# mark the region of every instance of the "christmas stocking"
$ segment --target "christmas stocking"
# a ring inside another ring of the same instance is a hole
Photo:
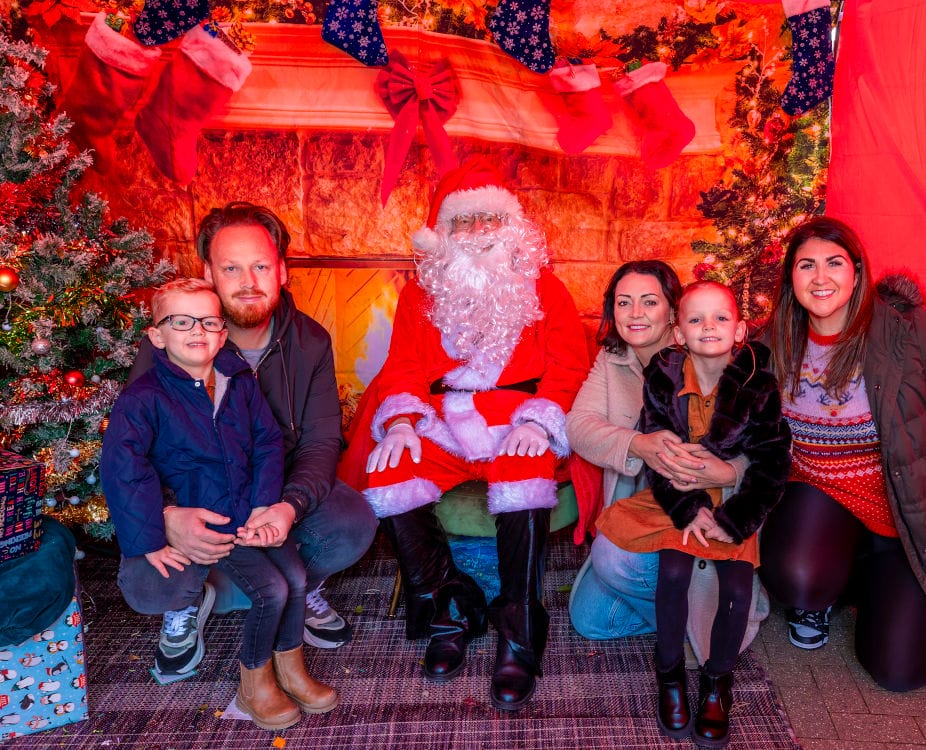
[[[553,67],[555,58],[549,34],[550,0],[499,0],[496,10],[488,23],[488,27],[500,48],[530,69],[538,73],[547,73]]]
[[[145,48],[114,30],[105,23],[105,13],[99,13],[90,25],[80,53],[75,74],[63,98],[62,109],[74,123],[69,135],[80,150],[93,149],[95,168],[102,173],[108,172],[113,162],[113,146],[110,135],[124,113],[136,103],[143,90],[148,75],[161,54],[160,50]]]
[[[563,61],[557,63],[548,76],[554,93],[542,90],[537,91],[542,103],[553,115],[559,127],[557,141],[567,154],[580,154],[612,125],[612,116],[603,99],[599,74],[595,64],[570,64]]]
[[[694,138],[695,125],[681,110],[664,82],[667,66],[663,63],[647,63],[615,82],[615,88],[633,110],[644,130],[642,138],[641,157],[648,168],[661,168],[673,162],[688,143]]]
[[[782,109],[789,115],[796,115],[807,111],[829,97],[832,93],[835,66],[830,37],[831,21],[829,0],[782,0],[782,5],[792,33],[792,76],[781,98]]]
[[[136,128],[158,168],[165,176],[182,184],[190,183],[196,171],[196,142],[203,122],[226,105],[233,93],[239,90],[252,70],[248,58],[197,25],[185,35],[175,55],[163,72],[153,95],[136,117]]]
[[[377,15],[377,0],[329,0],[323,23],[322,38],[327,42],[349,54],[367,66],[381,66],[387,64],[389,60],[384,40]]]
[[[145,0],[144,7],[137,17],[134,26],[134,33],[145,46],[157,46],[165,44],[179,37],[210,16],[209,0]]]

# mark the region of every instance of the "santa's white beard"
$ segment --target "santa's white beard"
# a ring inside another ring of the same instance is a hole
[[[542,266],[548,262],[541,236],[538,246],[524,247],[525,227],[507,225],[491,232],[451,235],[441,231],[437,250],[421,258],[418,263],[419,281],[432,300],[431,320],[440,331],[448,354],[479,369],[485,364],[503,366],[508,362],[524,328],[542,318],[536,290],[536,279]]]

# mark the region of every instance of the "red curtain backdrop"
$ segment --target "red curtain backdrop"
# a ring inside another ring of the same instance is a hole
[[[887,270],[905,267],[915,272],[926,287],[926,64],[926,4],[920,0],[847,0],[838,49],[833,103],[832,154],[827,195],[827,213],[851,224],[860,234],[871,257],[875,278]]]

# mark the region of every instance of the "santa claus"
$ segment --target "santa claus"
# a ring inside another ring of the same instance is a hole
[[[564,418],[588,369],[584,334],[573,301],[562,283],[551,273],[544,237],[489,163],[480,158],[445,175],[436,190],[426,228],[416,232],[412,240],[419,253],[417,279],[404,287],[397,306],[390,351],[375,385],[378,406],[372,421],[372,437],[378,443],[367,459],[367,497],[392,542],[399,561],[406,598],[407,638],[430,637],[424,660],[424,675],[435,681],[448,681],[463,670],[467,642],[485,632],[487,614],[499,635],[490,699],[498,709],[517,710],[532,696],[547,637],[549,619],[541,599],[550,510],[557,504],[554,464],[569,453]],[[444,491],[472,478],[488,481],[488,509],[496,518],[501,593],[486,607],[485,595],[473,579],[455,567],[446,538],[433,511]]]

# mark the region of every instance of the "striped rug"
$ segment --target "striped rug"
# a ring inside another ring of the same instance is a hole
[[[673,742],[660,735],[654,718],[655,684],[651,669],[652,636],[609,642],[588,642],[571,629],[566,610],[569,587],[586,550],[572,546],[570,532],[557,532],[552,541],[545,582],[545,599],[551,614],[551,637],[538,690],[527,708],[515,714],[495,710],[487,699],[495,645],[494,631],[474,641],[464,675],[444,686],[423,680],[419,666],[425,643],[405,641],[401,606],[396,620],[386,616],[397,565],[382,538],[355,568],[329,582],[328,600],[354,624],[353,642],[333,651],[305,647],[309,672],[339,689],[341,704],[327,715],[306,717],[293,728],[274,733],[222,716],[237,688],[237,652],[242,612],[211,617],[206,629],[208,653],[196,676],[167,686],[156,685],[149,673],[159,621],[129,611],[115,586],[116,560],[90,555],[81,562],[79,571],[84,590],[90,718],[86,721],[8,741],[12,750],[59,748],[87,749],[228,750],[262,748],[378,748],[402,750],[501,750],[694,747],[689,741]],[[731,750],[785,750],[798,747],[765,673],[748,650],[737,663]],[[689,673],[692,690],[696,690],[696,672]]]

